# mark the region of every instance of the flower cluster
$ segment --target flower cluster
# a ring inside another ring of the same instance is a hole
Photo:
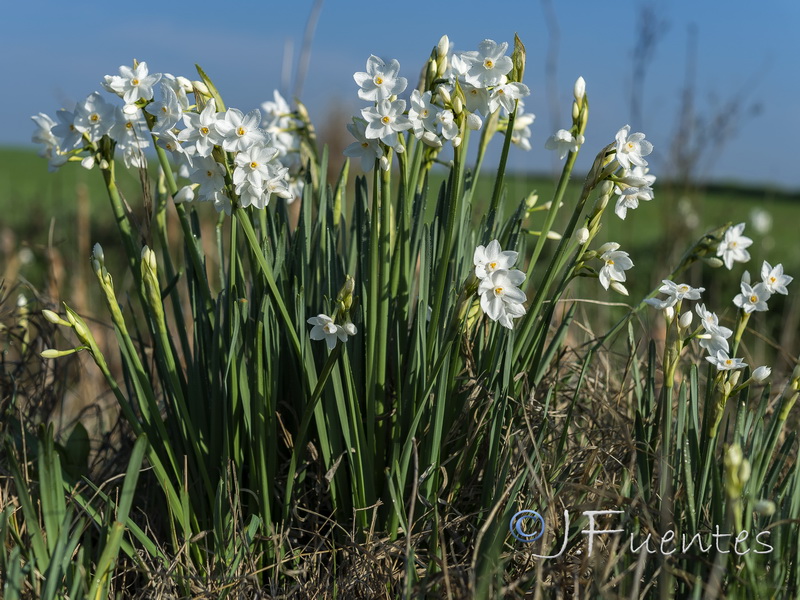
[[[373,104],[361,110],[361,118],[354,118],[348,129],[356,140],[344,150],[346,156],[360,159],[362,170],[369,171],[378,159],[385,170],[389,168],[385,148],[390,148],[399,153],[405,151],[401,133],[410,129],[416,138],[432,148],[440,148],[448,141],[456,148],[462,141],[461,123],[472,129],[480,129],[487,118],[499,110],[506,115],[513,112],[517,103],[531,92],[523,83],[509,81],[508,77],[513,68],[511,57],[505,55],[509,44],[483,40],[477,50],[454,55],[448,36],[442,36],[431,64],[428,89],[413,89],[408,102],[397,97],[407,89],[407,79],[399,76],[400,65],[396,59],[387,60],[371,55],[367,61],[365,71],[354,73],[354,80],[359,85],[358,97]],[[535,117],[518,109],[511,141],[529,151],[530,126]]]
[[[494,240],[486,246],[479,245],[474,252],[475,275],[480,281],[478,288],[481,308],[492,320],[499,321],[501,325],[513,330],[513,319],[523,316],[526,312],[523,303],[527,301],[526,295],[519,287],[524,281],[526,277],[523,272],[512,268],[518,257],[518,253],[513,251],[502,251],[498,240]]]
[[[350,314],[353,303],[353,295],[355,288],[355,281],[349,274],[336,299],[336,310],[332,317],[322,313],[306,320],[312,327],[309,335],[311,340],[325,340],[329,350],[333,350],[339,340],[344,344],[349,337],[357,335],[357,329],[351,320]],[[344,325],[336,324],[337,320],[342,321]]]
[[[127,167],[143,168],[147,165],[144,151],[153,140],[172,154],[180,175],[188,178],[192,185],[186,186],[174,197],[176,201],[196,200],[213,202],[217,210],[230,214],[233,200],[244,206],[265,207],[273,194],[289,199],[294,197],[286,181],[288,169],[279,162],[279,158],[289,154],[288,140],[282,136],[275,144],[272,136],[261,127],[262,117],[257,108],[246,115],[234,107],[218,113],[215,101],[204,84],[166,73],[150,74],[146,62],[138,62],[133,67],[121,66],[118,75],[106,75],[101,83],[106,91],[121,98],[124,103],[121,107],[108,101],[98,92],[94,92],[70,110],[64,109],[57,111],[55,120],[44,114],[33,116],[36,127],[32,140],[43,145],[40,155],[48,159],[52,171],[69,160],[80,160],[84,167],[91,168],[97,164],[105,169],[113,158],[113,149],[119,150]],[[266,126],[281,129],[280,115],[274,113]],[[101,143],[106,137],[112,141],[110,146]],[[189,93],[194,95],[195,103],[190,102]]]

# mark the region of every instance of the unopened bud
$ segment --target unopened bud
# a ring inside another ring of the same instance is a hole
[[[765,516],[771,516],[775,513],[776,509],[775,503],[769,500],[764,500],[762,499],[755,503],[754,507],[754,511],[760,515]]]
[[[46,320],[54,324],[64,326],[71,327],[71,324],[67,321],[63,319],[56,313],[52,311],[47,309],[43,309],[42,312],[43,315]]]
[[[561,240],[563,236],[557,232],[551,230],[547,232],[546,237],[548,239],[557,241]]]
[[[194,191],[192,186],[188,185],[183,187],[174,195],[173,199],[176,204],[187,202],[194,200],[195,196]]]
[[[713,268],[719,268],[723,266],[724,262],[720,258],[716,257],[706,257],[702,260],[709,266]]]
[[[691,325],[693,318],[693,313],[690,311],[685,311],[681,316],[679,320],[679,327],[683,329],[687,328]]]
[[[390,169],[391,164],[387,157],[385,156],[381,156],[379,162],[380,162],[380,166],[382,170],[387,171]]]
[[[454,148],[459,146],[461,144],[462,140],[461,136],[455,136],[452,140],[452,144]]]
[[[148,246],[144,246],[142,249],[141,257],[144,265],[149,269],[155,272],[157,269],[157,263],[155,254]]]
[[[343,326],[344,331],[350,336],[355,336],[357,333],[357,329],[355,325],[351,322],[347,321]]]
[[[191,83],[196,94],[198,93],[202,95],[207,97],[211,97],[211,94],[208,88],[204,82],[196,80]]]
[[[73,348],[73,349],[61,351],[54,349],[47,349],[41,352],[40,356],[45,359],[53,359],[65,356],[70,355],[77,352],[78,350],[77,348]]]
[[[444,85],[440,85],[437,89],[437,93],[441,99],[444,104],[450,104],[452,101],[451,95],[448,89]]]
[[[749,285],[751,281],[751,277],[749,271],[747,270],[746,269],[742,275],[741,282]]]
[[[611,181],[605,179],[599,187],[599,193],[604,196],[609,196],[613,193],[614,185]]]
[[[611,289],[625,296],[629,295],[627,288],[621,283],[619,281],[613,280],[610,284]]]
[[[588,241],[590,234],[588,228],[583,227],[576,230],[575,236],[577,241],[580,245],[584,245]]]
[[[81,161],[81,166],[87,170],[91,170],[95,165],[95,157],[93,156],[86,156],[88,157],[84,157]]]
[[[453,109],[455,115],[460,115],[463,110],[463,102],[460,96],[456,96],[452,103]]]
[[[664,308],[665,316],[668,321],[672,321],[675,315],[675,311],[673,307],[672,306],[668,306]]]
[[[445,33],[440,39],[437,45],[437,55],[441,57],[442,56],[447,56],[450,46],[449,38]]]
[[[483,123],[481,118],[478,114],[469,112],[467,114],[466,123],[467,127],[471,130],[479,130]]]
[[[572,117],[573,121],[577,121],[580,115],[580,109],[579,105],[575,102],[573,102],[572,109]]]
[[[188,78],[181,76],[176,77],[177,82],[185,92],[192,92],[193,88],[192,82]]]
[[[762,382],[769,378],[771,374],[771,368],[767,366],[760,366],[753,371],[752,375],[752,379],[757,382]]]
[[[104,263],[104,252],[102,247],[99,243],[95,243],[93,247],[93,255],[92,253],[93,258],[101,263]]]
[[[573,92],[575,100],[580,104],[583,100],[585,95],[586,87],[585,79],[581,76],[579,76],[574,85]]]

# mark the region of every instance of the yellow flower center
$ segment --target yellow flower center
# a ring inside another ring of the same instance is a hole
[[[237,130],[237,135],[242,136],[246,134],[246,130],[242,127],[240,126]]]
[[[369,143],[367,142],[362,142],[361,146],[364,148],[368,148],[369,147]]]
[[[384,81],[380,76],[376,76],[374,79],[374,83],[377,85],[381,85],[385,82]]]
[[[775,283],[776,281],[776,277],[772,276],[771,278],[770,276],[770,281],[771,283]]]
[[[206,126],[200,128],[200,133],[203,135],[208,135],[209,131],[209,130]]]
[[[496,295],[501,295],[503,292],[503,288],[501,287],[496,287],[494,291]]]
[[[126,122],[125,126],[127,129],[131,129],[133,128],[133,124],[129,121],[127,122]]]
[[[134,78],[131,82],[133,86],[138,86],[140,82],[138,79]]]
[[[731,366],[733,363],[732,359],[728,358],[730,359],[726,359],[725,362],[726,366]]]
[[[689,290],[688,286],[684,285],[682,285],[678,287],[679,294],[680,293],[685,293],[689,291]]]
[[[627,145],[627,149],[630,151],[634,149],[635,147],[634,143],[630,142],[628,142]]]
[[[167,112],[167,108],[166,106],[162,106],[161,109],[162,113],[166,114]]]
[[[213,172],[211,170],[207,170],[206,173],[209,178],[213,176]]]
[[[494,63],[491,59],[487,58],[484,62],[484,67],[487,69],[491,69],[494,67]]]
[[[610,266],[615,264],[613,259],[610,259],[606,260],[606,265]]]
[[[502,95],[504,94],[504,90],[502,88],[498,88],[496,91],[498,95]]]
[[[92,113],[90,116],[90,121],[94,122],[98,122],[99,120],[99,115],[95,113]]]
[[[497,263],[495,262],[493,262],[489,264],[490,269],[495,270],[497,266]]]
[[[389,116],[384,116],[383,118],[382,116],[381,122],[385,124],[389,124],[391,120]]]
[[[737,247],[738,242],[734,241],[731,241],[729,245],[733,248]]]
[[[755,295],[751,295],[750,300],[751,303],[755,303],[758,301],[758,297]]]
[[[258,163],[254,161],[253,160],[250,164],[250,168],[253,169],[257,169],[258,167]]]

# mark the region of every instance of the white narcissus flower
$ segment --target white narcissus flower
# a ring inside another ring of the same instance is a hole
[[[598,274],[601,285],[607,290],[612,281],[622,282],[626,281],[626,275],[625,271],[633,267],[634,265],[627,252],[618,250],[620,244],[610,242],[603,245],[598,251],[601,251],[600,260],[604,263]]]
[[[116,141],[118,149],[122,151],[125,165],[129,168],[141,168],[146,166],[146,159],[142,149],[149,147],[150,135],[142,112],[139,108],[134,112],[125,112],[122,108],[118,108],[115,123],[109,132],[109,137]]]
[[[259,128],[261,120],[261,113],[257,108],[244,115],[240,110],[230,107],[216,123],[217,130],[222,138],[222,146],[225,151],[232,152],[243,151],[255,144],[266,144],[269,140],[265,132]]]
[[[743,362],[743,359],[739,358],[730,358],[726,352],[720,349],[715,355],[706,357],[706,360],[716,366],[718,371],[733,370],[741,369],[747,367],[747,364]]]
[[[157,74],[149,75],[148,68],[146,62],[141,62],[134,68],[123,65],[119,67],[120,76],[104,76],[104,87],[110,91],[122,97],[126,104],[131,104],[136,103],[139,99],[149,100],[153,98],[153,87],[158,83],[161,78],[161,74]]]
[[[467,83],[475,87],[482,88],[505,84],[507,75],[513,68],[513,63],[510,57],[504,55],[508,47],[507,41],[499,44],[489,39],[485,39],[478,45],[478,50],[465,52],[460,55],[461,60],[467,68],[463,75]]]
[[[187,142],[194,148],[194,153],[201,157],[209,157],[214,146],[220,144],[222,139],[217,127],[218,116],[214,99],[210,99],[200,113],[188,113],[183,115],[185,127],[178,135],[178,141]]]
[[[545,146],[546,149],[558,152],[559,156],[559,160],[563,160],[569,152],[577,152],[585,140],[583,135],[579,134],[575,137],[572,133],[564,129],[560,129],[546,141]]]
[[[332,318],[324,314],[319,314],[318,316],[309,318],[306,322],[313,326],[310,332],[310,339],[315,340],[325,340],[329,351],[335,348],[337,341],[346,342],[348,334],[343,327],[334,323]]]
[[[531,132],[530,127],[533,123],[535,119],[535,114],[524,112],[524,103],[520,100],[517,107],[517,111],[512,132],[511,142],[526,151],[531,151],[531,146],[530,142]]]
[[[489,100],[489,110],[491,114],[501,106],[508,114],[513,113],[515,101],[530,95],[529,87],[521,83],[513,82],[495,86],[492,90]]]
[[[431,101],[432,92],[429,90],[422,94],[416,89],[412,91],[410,100],[411,104],[408,115],[414,133],[417,138],[422,138],[425,131],[436,133],[436,115],[440,108]]]
[[[513,329],[513,319],[525,315],[525,309],[523,304],[527,299],[525,293],[518,287],[525,279],[525,274],[518,270],[496,270],[481,280],[478,290],[481,297],[480,302],[482,310],[493,320],[497,321],[506,328]]]
[[[489,108],[490,93],[486,88],[476,87],[465,83],[461,86],[464,93],[466,108],[470,113],[478,113],[483,116],[488,116],[491,112]]]
[[[213,157],[196,157],[193,162],[194,169],[190,174],[189,179],[194,183],[198,183],[199,185],[197,196],[198,201],[205,201],[216,200],[217,195],[223,192],[225,185],[224,175],[225,171],[225,167],[215,161]]]
[[[375,164],[375,161],[383,157],[383,151],[377,139],[368,139],[365,134],[366,122],[360,119],[353,118],[353,122],[347,125],[347,129],[357,140],[350,144],[343,152],[345,156],[360,159],[360,163],[361,169],[365,172],[371,171]]]
[[[485,247],[481,245],[477,246],[474,253],[475,274],[480,279],[484,279],[497,270],[509,270],[513,266],[517,259],[518,253],[514,251],[502,251],[498,240],[493,240]]]
[[[144,110],[155,117],[157,120],[152,132],[159,134],[164,133],[172,129],[176,125],[183,115],[182,109],[177,96],[172,86],[167,81],[162,81],[160,86],[161,96],[161,100],[148,104]]]
[[[56,112],[57,123],[52,128],[52,135],[56,137],[59,141],[58,145],[62,150],[66,151],[83,146],[83,134],[75,125],[75,113],[62,108]]]
[[[241,151],[236,155],[235,160],[236,167],[233,174],[233,183],[238,186],[246,180],[256,187],[262,187],[263,183],[271,177],[271,161],[276,158],[278,151],[263,144],[255,144],[249,148]]]
[[[630,171],[625,171],[622,177],[618,180],[614,192],[620,196],[617,201],[615,209],[615,213],[623,220],[626,218],[627,210],[638,208],[639,202],[652,200],[655,195],[651,187],[657,177],[647,174],[647,168],[638,166]]]
[[[630,135],[630,125],[625,125],[616,133],[616,158],[620,165],[625,169],[632,169],[631,165],[643,167],[648,165],[647,161],[643,157],[650,154],[653,148],[652,144],[645,139],[645,134],[638,132]]]
[[[398,146],[398,139],[397,132],[409,129],[412,125],[408,118],[403,115],[405,108],[405,101],[399,100],[391,102],[387,100],[380,100],[375,107],[362,108],[362,115],[367,122],[365,133],[366,139],[379,139],[388,146],[393,147]]]
[[[771,294],[762,281],[751,287],[748,283],[740,282],[741,293],[734,298],[734,304],[746,313],[758,312],[768,311],[767,301]]]
[[[358,96],[361,100],[378,102],[400,94],[407,88],[407,78],[397,76],[401,65],[395,58],[387,62],[372,54],[366,62],[366,72],[358,72],[354,74],[354,80],[359,86]]]
[[[699,317],[706,333],[698,335],[700,347],[707,351],[711,355],[715,355],[720,349],[727,353],[729,350],[729,345],[727,339],[733,334],[732,330],[723,326],[719,325],[719,320],[716,314],[706,309],[705,304],[696,304],[695,311]]]
[[[724,234],[724,238],[719,244],[717,250],[717,256],[721,257],[726,267],[731,270],[734,262],[746,262],[750,260],[750,253],[746,250],[753,242],[753,240],[743,235],[745,223],[740,223],[729,228]]]
[[[692,300],[700,299],[700,295],[706,288],[694,288],[685,283],[677,284],[669,280],[662,280],[663,285],[659,288],[659,292],[667,295],[667,299],[662,300],[651,298],[644,301],[654,307],[659,309],[663,309],[674,306],[679,302],[685,299]]]
[[[784,274],[783,268],[782,264],[777,264],[774,268],[765,260],[762,265],[761,274],[763,284],[770,293],[776,293],[788,295],[788,291],[786,287],[794,278]]]
[[[98,92],[93,92],[81,103],[76,106],[74,125],[77,130],[87,135],[92,142],[96,142],[109,132],[115,123],[115,107],[103,99]]]

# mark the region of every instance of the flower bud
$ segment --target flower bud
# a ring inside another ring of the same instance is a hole
[[[586,227],[582,227],[577,230],[575,234],[576,239],[580,245],[584,245],[588,240],[590,235],[589,231]]]
[[[198,93],[202,95],[207,97],[211,97],[211,94],[208,88],[204,82],[198,80],[192,81],[192,85],[196,94]]]
[[[754,507],[754,511],[760,515],[765,516],[771,516],[775,513],[776,509],[775,503],[769,500],[764,500],[762,499],[755,503]]]
[[[194,191],[192,186],[188,185],[183,187],[177,192],[173,198],[174,202],[177,204],[194,200],[195,196]]]
[[[440,39],[437,45],[437,56],[445,56],[449,53],[450,43],[449,38],[445,33]]]
[[[756,368],[752,374],[752,379],[757,382],[762,382],[769,378],[771,374],[771,368],[767,366],[761,366]]]
[[[95,243],[93,247],[93,255],[92,253],[93,258],[102,264],[104,263],[104,252],[102,247],[99,243]]]
[[[462,140],[461,136],[456,136],[451,140],[454,148],[459,146],[461,144]]]
[[[380,159],[380,166],[382,170],[387,171],[390,169],[391,164],[390,162],[386,156],[381,156]]]
[[[690,311],[685,311],[681,316],[679,320],[679,327],[683,329],[687,328],[691,325],[693,318],[693,313]]]
[[[93,156],[86,156],[88,157],[84,157],[81,161],[81,166],[87,170],[91,170],[95,165],[95,157]]]
[[[122,109],[122,112],[126,115],[136,115],[140,109],[139,108],[136,104],[125,104]]]
[[[460,96],[456,96],[452,102],[453,110],[455,115],[460,115],[463,110],[463,101]]]
[[[525,204],[526,210],[530,211],[534,208],[538,201],[539,196],[537,192],[533,191],[527,196],[525,200]]]
[[[449,91],[444,85],[440,85],[437,89],[437,93],[444,104],[452,104],[452,99]]]
[[[468,112],[467,114],[466,123],[467,127],[471,130],[479,130],[483,124],[480,116],[475,113]]]
[[[64,326],[71,327],[71,324],[67,321],[61,318],[59,315],[52,311],[47,309],[43,309],[42,312],[43,315],[46,320],[54,324]]]
[[[716,257],[704,257],[703,260],[707,265],[713,268],[719,268],[723,266],[724,262],[720,258]]]
[[[583,100],[585,95],[586,87],[585,79],[581,76],[579,76],[574,85],[573,92],[574,97],[576,101],[580,104]]]
[[[629,294],[627,288],[623,284],[616,280],[612,280],[610,284],[610,288],[624,296],[628,296]]]
[[[56,349],[47,349],[41,352],[40,356],[45,359],[53,359],[69,355],[74,353],[78,351],[77,347],[69,350],[60,351]]]
[[[427,145],[434,148],[440,148],[442,145],[442,143],[438,136],[434,133],[429,131],[425,131],[420,139]]]
[[[668,321],[672,321],[675,315],[675,311],[673,307],[672,306],[668,306],[664,308],[665,316]]]
[[[580,108],[578,104],[579,103],[573,102],[572,109],[572,117],[573,121],[577,121],[580,115]]]
[[[357,328],[352,322],[348,321],[343,326],[344,331],[350,336],[355,336],[357,333]]]
[[[175,78],[177,82],[185,92],[192,92],[193,88],[192,83],[187,77],[179,76]]]
[[[611,181],[605,179],[599,187],[599,191],[601,195],[605,196],[609,196],[613,193],[614,185]]]
[[[751,282],[751,278],[750,274],[748,270],[747,271],[746,269],[742,275],[741,282],[749,285]]]
[[[107,170],[111,167],[109,163],[106,159],[102,159],[99,164],[99,168],[102,170]]]

